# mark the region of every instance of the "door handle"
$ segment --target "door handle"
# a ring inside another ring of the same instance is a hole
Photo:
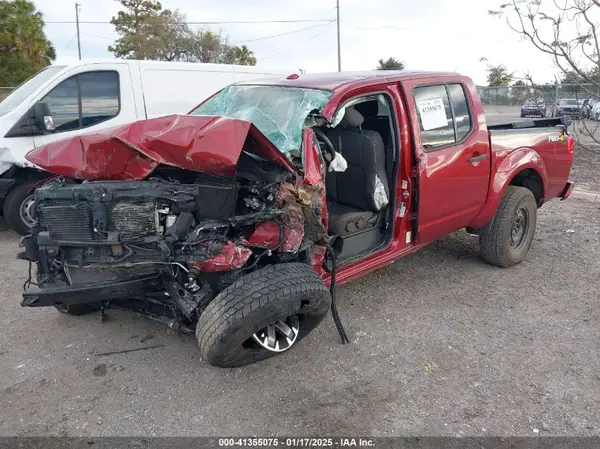
[[[486,158],[488,154],[484,153],[477,156],[470,157],[468,160],[469,163],[474,164]]]

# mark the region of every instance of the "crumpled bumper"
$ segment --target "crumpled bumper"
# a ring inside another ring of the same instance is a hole
[[[68,286],[46,287],[40,288],[33,284],[27,288],[23,292],[21,305],[29,307],[41,307],[59,305],[65,305],[100,302],[109,300],[113,301],[127,299],[152,291],[156,291],[160,289],[161,285],[161,280],[160,275],[151,275],[137,278],[83,286]]]

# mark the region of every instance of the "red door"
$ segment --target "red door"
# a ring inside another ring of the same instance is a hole
[[[417,158],[419,162],[418,242],[425,243],[465,227],[482,209],[486,201],[490,175],[491,157],[488,134],[481,104],[471,100],[471,91],[476,88],[469,79],[458,81],[454,80],[450,82],[431,83],[431,80],[419,80],[404,82],[403,86],[409,106]]]

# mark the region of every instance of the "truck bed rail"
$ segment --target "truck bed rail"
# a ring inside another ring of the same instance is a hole
[[[526,120],[516,122],[512,122],[501,124],[488,125],[488,130],[497,130],[516,129],[539,128],[560,126],[563,125],[566,131],[567,126],[571,124],[571,119],[565,115],[561,117],[553,118],[536,119]]]

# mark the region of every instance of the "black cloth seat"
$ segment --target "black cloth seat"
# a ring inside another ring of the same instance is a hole
[[[379,110],[379,105],[376,99],[364,102],[358,103],[354,107],[364,118],[362,126],[363,129],[376,131],[380,134],[384,142],[385,148],[391,148],[392,144],[392,137],[389,117],[385,116],[378,116]]]
[[[352,107],[348,107],[345,112],[344,118],[336,128],[330,128],[323,130],[334,146],[336,151],[344,157],[348,165],[347,169],[343,172],[327,172],[326,181],[326,186],[329,215],[329,234],[346,235],[375,226],[378,221],[379,213],[387,207],[389,200],[389,186],[385,166],[385,148],[381,135],[375,131],[362,129],[363,116]]]
[[[329,215],[329,233],[332,235],[347,235],[359,231],[373,227],[377,221],[377,214],[371,211],[366,211],[335,203],[328,201],[327,204]]]

